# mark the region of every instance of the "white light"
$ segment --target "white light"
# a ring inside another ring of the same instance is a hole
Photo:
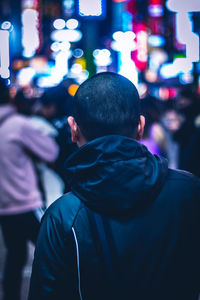
[[[30,67],[26,67],[28,68],[24,68],[19,71],[17,77],[18,77],[18,81],[20,86],[24,86],[29,85],[36,73],[34,69]]]
[[[179,0],[168,0],[166,4],[167,8],[172,11],[177,12],[191,12],[200,11],[200,1],[198,0],[185,0],[187,1]]]
[[[22,44],[24,49],[23,54],[25,57],[29,58],[33,56],[38,48],[39,48],[40,41],[39,40],[39,35],[38,28],[39,16],[38,12],[34,9],[24,9],[22,13],[22,26],[23,24],[22,33],[23,35],[22,40]]]
[[[57,85],[57,84],[58,83],[53,81],[51,76],[42,76],[44,77],[40,77],[37,82],[38,87],[42,88],[53,87]]]
[[[4,30],[10,30],[12,26],[12,25],[9,21],[5,21],[1,24],[1,28]]]
[[[121,64],[120,69],[118,73],[122,75],[127,78],[137,86],[138,84],[138,72],[137,72],[135,64],[131,58],[132,57],[126,56],[128,55],[122,52],[121,55]]]
[[[153,47],[161,47],[165,44],[165,40],[164,37],[157,35],[153,35],[149,36],[148,40],[148,44]]]
[[[113,39],[117,41],[124,39],[129,39],[133,40],[136,36],[134,32],[130,31],[122,32],[123,31],[118,31],[114,33],[113,34]]]
[[[87,79],[88,79],[89,75],[89,72],[86,70],[82,70],[81,72],[77,73],[71,72],[74,70],[71,70],[69,74],[68,72],[68,78],[72,78],[76,80],[76,81],[79,85]]]
[[[88,79],[89,75],[89,72],[87,70],[83,70],[79,75],[76,80],[78,80],[76,81],[80,84],[84,82],[84,81]]]
[[[193,65],[191,61],[186,58],[176,58],[174,61],[173,65],[175,66],[173,67],[179,71],[179,73],[181,72],[186,73],[192,71],[193,67]]]
[[[56,19],[53,23],[54,28],[59,30],[64,28],[65,26],[65,21],[62,19]]]
[[[183,84],[191,84],[193,81],[193,76],[190,72],[188,73],[183,73],[179,78],[180,83]]]
[[[60,49],[60,43],[59,42],[56,42],[52,43],[50,47],[53,52],[58,52]]]
[[[79,25],[79,24],[78,20],[74,19],[69,19],[66,23],[66,27],[69,29],[76,29]]]
[[[199,36],[191,31],[193,31],[193,24],[192,22],[190,13],[185,12],[181,12],[176,14],[176,37],[179,43],[185,44],[186,46],[186,58],[193,62],[198,61],[199,61]]]
[[[63,47],[60,51],[57,52],[55,56],[55,66],[56,67],[52,68],[51,77],[52,82],[56,83],[58,84],[68,72],[68,64],[69,58],[70,58],[72,54],[71,51],[64,46]]]
[[[101,50],[97,49],[93,51],[94,61],[94,62],[97,67],[101,66],[102,67],[104,66],[105,67],[111,64],[112,63],[111,54],[109,50],[107,49],[103,49]]]
[[[122,51],[126,48],[131,51],[135,50],[136,48],[136,44],[134,40],[135,36],[136,36],[134,32],[130,31],[124,32],[118,31],[114,33],[113,36],[114,41],[111,44],[111,48],[116,51]]]
[[[80,74],[82,71],[82,66],[79,64],[73,64],[71,68],[71,72],[75,74]]]
[[[139,31],[137,34],[137,59],[142,62],[146,62],[148,57],[147,52],[147,46],[148,36],[146,32],[144,31]]]
[[[192,30],[192,22],[189,14],[185,12],[183,13],[178,13],[175,15],[176,19],[176,38],[179,43],[185,44],[185,41],[190,37]]]
[[[0,74],[2,78],[9,78],[10,74],[9,67],[9,32],[6,30],[0,30],[0,65]]]
[[[118,31],[113,34],[114,41],[112,42],[111,47],[114,51],[119,51],[119,58],[118,73],[126,77],[136,85],[138,84],[138,72],[137,72],[135,64],[131,58],[131,52],[136,49],[136,44],[134,40],[135,36],[134,32],[129,31],[125,32]]]
[[[173,63],[165,64],[161,67],[160,72],[161,76],[166,79],[169,78],[177,77],[179,74],[183,73],[187,73],[191,72],[193,68],[193,64],[186,58],[176,58]]]
[[[126,31],[125,33],[124,31],[124,38],[126,39],[130,39],[131,40],[132,39],[133,40],[136,36],[134,32],[130,31]]]
[[[57,41],[62,41],[77,42],[81,40],[82,36],[82,35],[81,31],[77,30],[65,29],[61,30],[56,30],[51,33],[51,39]]]
[[[173,64],[171,63],[167,63],[169,64],[165,64],[161,67],[160,71],[160,75],[161,73],[162,78],[166,79],[171,78],[178,76],[178,72],[179,74],[178,70],[175,69]]]
[[[199,60],[199,38],[198,34],[194,33],[191,33],[191,35],[187,42],[186,47],[186,57],[192,62],[198,62]]]
[[[96,57],[99,55],[100,51],[99,49],[95,49],[93,52],[93,56]]]
[[[66,41],[64,42],[56,42],[52,43],[51,47],[50,47],[53,52],[64,51],[69,50],[71,46],[72,45],[68,42]]]
[[[79,15],[82,16],[101,16],[103,12],[102,5],[102,0],[79,0]]]
[[[113,34],[113,39],[117,41],[122,38],[123,34],[123,32],[122,31],[118,31],[114,33]]]

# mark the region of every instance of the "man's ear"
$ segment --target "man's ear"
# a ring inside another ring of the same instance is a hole
[[[137,135],[136,140],[140,140],[142,139],[145,125],[145,117],[141,115],[140,116],[140,117],[137,130]]]
[[[68,119],[68,123],[70,127],[71,131],[71,134],[72,142],[77,143],[79,140],[79,129],[77,124],[75,120],[72,116],[69,116]]]

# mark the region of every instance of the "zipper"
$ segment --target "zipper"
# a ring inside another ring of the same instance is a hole
[[[72,227],[72,232],[74,237],[76,248],[77,265],[78,283],[78,290],[79,292],[80,300],[83,300],[81,291],[80,278],[80,266],[79,261],[80,263],[79,253],[79,249],[78,242],[74,227]]]

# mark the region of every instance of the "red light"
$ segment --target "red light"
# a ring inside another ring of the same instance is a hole
[[[164,1],[160,0],[149,0],[149,5],[162,5],[163,3],[162,2]]]
[[[113,2],[118,3],[126,2],[128,0],[113,0]]]

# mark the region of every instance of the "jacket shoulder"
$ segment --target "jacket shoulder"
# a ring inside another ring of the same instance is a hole
[[[169,194],[171,193],[173,197],[171,198],[177,197],[177,198],[181,197],[181,198],[186,200],[191,203],[192,199],[194,200],[196,199],[199,203],[200,197],[200,179],[191,173],[188,172],[183,170],[173,170],[169,169],[165,187],[165,191],[168,195]]]
[[[64,231],[69,231],[73,225],[77,216],[83,205],[78,197],[77,197],[72,193],[70,192],[65,194],[59,198],[49,206],[49,207],[45,213],[44,218],[55,218],[58,223],[62,224]]]
[[[200,186],[200,179],[193,174],[187,171],[179,169],[174,170],[170,169],[168,175],[169,173],[168,179],[171,180],[180,180],[180,182],[182,182],[190,184],[196,184]]]

